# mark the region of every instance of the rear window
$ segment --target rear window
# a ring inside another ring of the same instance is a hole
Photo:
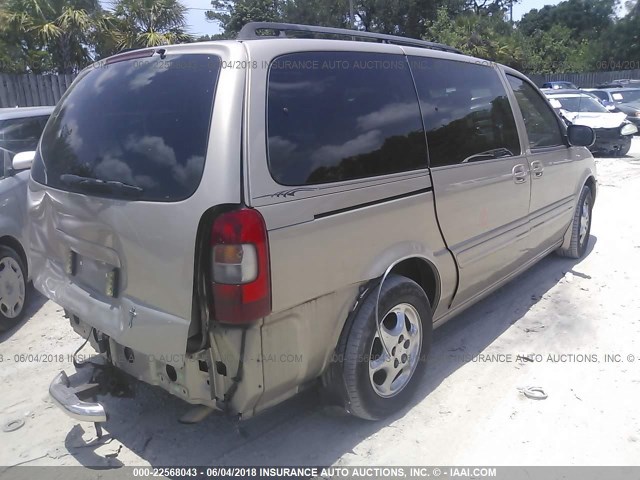
[[[551,96],[550,99],[556,99],[561,105],[563,109],[572,112],[587,112],[608,113],[608,110],[601,104],[593,98],[585,96],[567,97]]]
[[[199,54],[148,57],[122,61],[86,70],[65,96],[54,112],[43,133],[41,146],[32,168],[32,177],[38,182],[60,189],[104,196],[124,196],[134,191],[136,200],[177,201],[189,197],[197,188],[203,172],[215,88],[220,68],[220,59],[214,56]],[[115,181],[135,188],[110,188]]]
[[[600,91],[590,91],[592,94],[603,100],[608,100],[608,95],[606,92]]]
[[[32,151],[36,149],[41,134],[49,116],[35,116],[31,117],[10,119],[0,121],[0,150],[8,151],[13,154],[25,151]]]
[[[615,100],[625,102],[636,102],[640,101],[640,89],[638,90],[631,90],[616,92],[611,95]]]

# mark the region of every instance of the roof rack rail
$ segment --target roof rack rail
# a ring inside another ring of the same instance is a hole
[[[338,28],[271,22],[250,22],[243,26],[236,38],[238,40],[244,40],[268,38],[275,38],[272,36],[258,35],[258,31],[265,30],[270,30],[278,32],[277,38],[287,38],[286,31],[294,31],[351,37],[353,39],[360,38],[376,40],[382,43],[386,43],[432,49],[455,53],[463,53],[459,50],[443,44],[398,36],[392,35]]]

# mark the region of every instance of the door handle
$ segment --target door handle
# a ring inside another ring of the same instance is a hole
[[[522,164],[518,164],[513,167],[512,171],[513,179],[514,177],[514,182],[519,184],[525,182],[527,175],[527,171],[526,167]]]
[[[543,164],[539,161],[536,160],[531,162],[531,169],[533,173],[534,178],[539,178],[543,175],[544,169]]]

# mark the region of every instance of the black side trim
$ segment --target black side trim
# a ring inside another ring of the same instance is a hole
[[[409,197],[433,191],[433,187],[428,187],[410,192],[381,199],[373,201],[355,205],[348,207],[340,209],[329,211],[314,215],[314,219],[319,219],[346,212],[363,208],[396,200],[403,198]]]

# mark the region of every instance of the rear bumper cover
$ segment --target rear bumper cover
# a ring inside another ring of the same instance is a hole
[[[71,417],[77,420],[97,423],[100,422],[106,422],[107,416],[105,409],[99,402],[86,402],[78,398],[75,388],[71,386],[70,381],[65,372],[63,371],[55,376],[49,387],[49,393],[55,404]]]

